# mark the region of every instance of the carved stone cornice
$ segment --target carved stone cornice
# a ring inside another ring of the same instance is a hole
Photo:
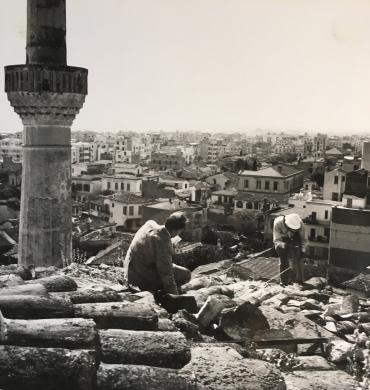
[[[59,65],[14,65],[5,67],[5,92],[31,92],[40,93],[44,92],[71,93],[87,95],[87,84],[88,70],[84,68]]]
[[[21,118],[24,126],[46,125],[63,126],[71,126],[73,121],[84,103],[86,96],[82,94],[70,93],[55,93],[45,92],[41,93],[25,92],[7,92],[8,98],[14,110]]]

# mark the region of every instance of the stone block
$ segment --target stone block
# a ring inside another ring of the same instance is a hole
[[[347,390],[355,388],[355,383],[351,376],[342,371],[334,370],[326,371],[318,370],[312,371],[314,370],[305,371],[296,371],[293,373],[284,373],[283,375],[285,379],[287,390]]]
[[[190,374],[194,374],[198,382],[208,390],[235,390],[285,390],[286,388],[282,374],[272,364],[259,360],[244,358],[232,348],[228,347],[215,347],[211,346],[196,347],[192,348],[191,353],[192,357],[190,363],[180,370],[181,373]]]

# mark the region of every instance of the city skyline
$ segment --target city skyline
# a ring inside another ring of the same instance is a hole
[[[190,0],[186,2],[161,0],[154,3],[147,0],[137,1],[108,0],[103,3],[89,0],[67,1],[68,38],[68,63],[89,68],[90,89],[84,109],[74,123],[73,130],[110,131],[152,131],[257,132],[261,129],[268,131],[351,134],[370,132],[370,27],[367,22],[370,16],[370,4],[365,1],[352,2],[345,0],[334,2],[326,0],[319,4],[304,0],[296,1],[238,1],[205,0],[201,3]],[[26,24],[26,0],[9,3],[0,16],[0,81],[1,95],[0,104],[0,132],[14,132],[22,130],[21,122],[12,110],[4,92],[4,65],[25,63],[24,55]],[[89,29],[86,19],[95,27]]]

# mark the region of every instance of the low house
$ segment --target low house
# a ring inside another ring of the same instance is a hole
[[[89,196],[93,194],[97,194],[101,192],[102,184],[100,176],[91,175],[83,175],[79,177],[72,177],[72,200],[79,202],[84,202],[88,200]]]
[[[152,201],[128,192],[122,192],[124,193],[114,194],[109,196],[104,199],[104,205],[105,209],[109,214],[109,222],[117,224],[117,230],[126,231],[137,231],[142,226],[143,220],[143,206],[150,204]]]
[[[115,192],[130,192],[135,194],[140,195],[142,191],[142,177],[138,177],[134,175],[128,174],[116,174],[114,175],[104,175],[102,178],[102,191],[106,191],[109,190]]]
[[[212,186],[214,186],[218,189],[223,190],[229,187],[236,187],[238,183],[238,175],[234,173],[230,172],[222,172],[224,173],[220,173],[213,175],[210,176],[205,179],[206,183]]]
[[[238,187],[239,191],[245,193],[253,195],[259,195],[264,194],[269,195],[273,195],[277,201],[285,201],[289,195],[295,192],[299,192],[303,185],[303,171],[299,171],[287,164],[280,164],[262,169],[256,171],[248,170],[241,171],[239,174],[239,180]]]
[[[168,216],[177,211],[183,211],[185,214],[188,220],[185,231],[183,235],[186,241],[201,241],[202,230],[207,224],[207,210],[201,206],[195,205],[191,205],[187,202],[175,199],[165,202],[159,202],[145,205],[143,213],[143,222],[149,220],[153,220],[160,224],[163,224]]]
[[[231,190],[225,190],[215,191],[211,193],[211,203],[214,205],[225,207],[223,206],[229,206],[234,207],[234,204],[235,198],[238,194],[238,191],[234,189],[229,189]]]

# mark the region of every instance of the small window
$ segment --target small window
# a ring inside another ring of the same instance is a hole
[[[127,183],[127,191],[130,191],[131,185],[130,187],[130,183]]]
[[[121,190],[124,190],[124,183],[121,183]]]
[[[273,185],[274,192],[275,191],[279,190],[278,189],[278,183],[276,180]]]
[[[112,202],[111,207],[114,208],[114,203],[113,204]]]
[[[107,184],[107,189],[110,189],[111,187],[111,182],[108,181]]]
[[[236,207],[239,208],[243,208],[243,202],[241,201],[237,201],[236,203]]]
[[[126,215],[127,215],[127,206],[123,206],[123,214]]]
[[[256,189],[261,189],[261,181],[259,180],[257,180],[256,185]]]
[[[270,182],[269,181],[265,181],[265,190],[269,190],[270,188]]]
[[[129,206],[129,214],[130,216],[134,215],[134,206]]]
[[[249,180],[244,180],[244,188],[248,188],[249,186]]]
[[[141,215],[142,215],[142,212],[143,206],[139,206],[138,209],[138,214]]]
[[[332,200],[334,201],[338,201],[338,193],[334,193],[333,191],[332,196]]]
[[[334,184],[338,184],[338,176],[335,176],[334,179]]]
[[[327,210],[325,210],[325,219],[328,219],[329,213],[329,211]]]
[[[115,183],[115,190],[118,190],[119,188],[119,183]]]

